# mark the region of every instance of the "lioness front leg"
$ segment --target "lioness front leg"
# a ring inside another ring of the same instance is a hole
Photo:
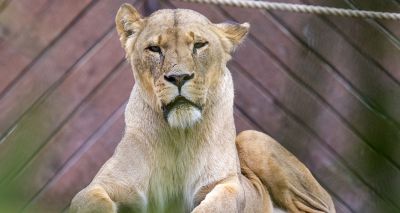
[[[191,212],[194,213],[207,213],[214,212],[212,213],[238,212],[242,212],[244,207],[244,193],[237,176],[225,180],[221,183],[217,184],[206,196],[204,200]]]
[[[312,175],[310,171],[294,156],[288,151],[273,139],[267,135],[263,133],[255,131],[244,131],[237,136],[236,140],[236,144],[238,151],[241,165],[250,168],[267,188],[274,202],[281,207],[293,213],[301,212],[318,213],[334,213],[335,209],[330,195],[326,192]]]
[[[117,206],[107,193],[104,188],[99,185],[95,185],[91,186],[89,185],[88,187],[81,191],[73,198],[69,212],[72,213],[117,213]]]

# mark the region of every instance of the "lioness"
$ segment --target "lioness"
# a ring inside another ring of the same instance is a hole
[[[135,8],[128,4],[122,4],[116,16],[116,28],[136,80],[125,113],[126,131],[113,156],[105,163],[91,183],[74,197],[70,208],[71,212],[116,212],[120,211],[143,212],[250,212],[274,212],[273,202],[281,208],[289,212],[335,212],[331,197],[317,182],[306,167],[280,145],[267,135],[254,131],[244,131],[236,137],[233,116],[233,87],[231,75],[226,65],[231,53],[247,34],[249,29],[249,24],[213,24],[205,17],[194,11],[182,9],[170,10],[160,10],[143,19]]]

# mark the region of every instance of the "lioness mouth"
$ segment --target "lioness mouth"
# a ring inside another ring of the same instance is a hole
[[[174,100],[167,104],[162,106],[163,114],[164,114],[164,118],[167,119],[169,113],[173,108],[178,107],[181,105],[190,105],[194,107],[195,107],[201,111],[202,109],[201,107],[191,101],[180,95],[179,94]]]

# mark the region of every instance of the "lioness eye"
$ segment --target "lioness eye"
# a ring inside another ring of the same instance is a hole
[[[161,53],[161,48],[158,46],[150,46],[148,47],[147,48],[147,49],[153,52]]]
[[[196,42],[194,45],[194,49],[199,49],[203,47],[209,43],[207,42]]]

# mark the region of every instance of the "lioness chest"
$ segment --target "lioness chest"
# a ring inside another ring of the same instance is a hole
[[[163,147],[157,151],[154,157],[149,178],[147,196],[148,200],[147,207],[147,212],[189,212],[193,209],[195,204],[194,202],[196,193],[204,181],[201,177],[204,176],[204,164],[199,161],[199,157],[192,147],[190,148],[182,147],[178,148],[170,147]]]

